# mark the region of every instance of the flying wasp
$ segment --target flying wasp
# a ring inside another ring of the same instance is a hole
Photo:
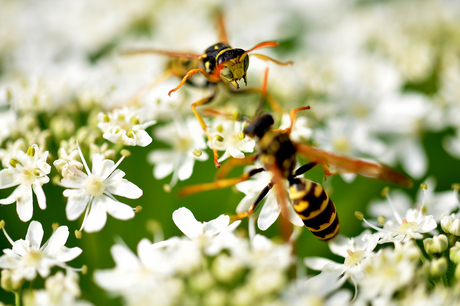
[[[339,155],[318,149],[302,143],[296,143],[290,139],[290,134],[294,124],[297,112],[308,109],[308,106],[290,110],[291,124],[286,130],[272,129],[275,119],[269,114],[264,114],[245,127],[244,133],[250,137],[258,140],[259,155],[248,157],[243,160],[232,159],[221,168],[217,181],[185,187],[179,193],[183,196],[203,191],[228,187],[248,179],[252,176],[263,171],[270,171],[272,178],[268,184],[259,194],[252,204],[247,212],[237,214],[233,219],[242,219],[251,215],[270,190],[274,187],[283,215],[287,215],[287,202],[285,197],[286,191],[284,185],[286,179],[289,183],[289,197],[291,198],[294,210],[314,236],[321,240],[326,241],[333,239],[338,233],[339,227],[339,221],[334,204],[320,184],[299,176],[305,173],[318,164],[322,165],[326,176],[334,175],[327,165],[332,165],[341,169],[342,173],[349,172],[372,178],[397,184],[407,187],[412,187],[411,179],[384,165],[359,159]],[[258,159],[264,167],[254,169],[236,178],[223,178],[234,166],[253,162]],[[313,161],[294,170],[297,162],[297,153]]]
[[[213,152],[215,166],[219,168],[217,148],[215,148],[212,138],[208,132],[205,122],[197,111],[196,107],[209,103],[213,100],[217,92],[217,87],[213,85],[220,83],[231,84],[236,90],[240,87],[238,82],[242,79],[247,86],[247,72],[249,65],[249,56],[253,56],[266,61],[271,61],[279,65],[289,65],[293,62],[281,62],[262,54],[251,53],[252,51],[263,48],[278,47],[277,41],[268,41],[260,43],[248,50],[244,50],[239,48],[234,48],[229,45],[226,32],[224,25],[222,14],[218,14],[218,24],[219,42],[210,46],[200,56],[199,54],[175,52],[149,48],[144,49],[124,50],[124,54],[154,53],[185,60],[181,62],[175,61],[171,61],[166,71],[167,75],[175,75],[183,78],[178,86],[168,92],[168,96],[180,88],[187,82],[190,82],[189,78],[198,73],[202,74],[207,81],[206,86],[214,88],[214,92],[210,97],[194,102],[191,106],[194,113],[211,144]],[[190,70],[186,71],[187,67]]]

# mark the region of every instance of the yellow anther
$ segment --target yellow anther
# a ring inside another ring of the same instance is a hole
[[[357,219],[362,220],[364,219],[364,217],[363,213],[359,212],[360,211],[355,211],[355,212],[354,214]]]
[[[164,184],[163,187],[164,191],[168,193],[170,193],[172,190],[170,185],[168,184]]]
[[[220,126],[217,126],[216,130],[220,133],[224,132],[223,131],[223,129],[222,125],[218,125]]]
[[[135,137],[135,132],[133,130],[129,130],[127,133],[127,137],[134,139]]]
[[[140,123],[138,118],[136,117],[132,117],[131,119],[132,123],[135,123],[133,124],[138,125]]]
[[[88,271],[88,269],[87,265],[83,264],[85,265],[82,265],[81,271],[82,275],[86,275]]]
[[[19,161],[13,158],[11,160],[10,158],[9,164],[13,167],[15,168],[17,165],[18,163],[19,165]]]
[[[125,120],[125,116],[122,114],[121,113],[118,117],[119,120]]]
[[[234,110],[231,115],[232,115],[232,119],[233,121],[237,121],[240,116],[240,114],[238,110]]]
[[[243,140],[245,137],[244,133],[243,132],[239,132],[238,135],[239,140]]]
[[[106,122],[110,122],[110,116],[109,118],[108,114],[104,113],[103,121]]]
[[[426,190],[427,190],[428,187],[427,184],[423,183],[421,185],[420,183],[420,188]]]
[[[387,197],[386,196],[388,193],[390,189],[388,186],[384,188],[383,189],[381,193],[381,196],[383,197]]]
[[[34,156],[35,154],[35,148],[31,146],[31,147],[28,148],[27,153],[28,156]]]
[[[195,148],[192,152],[193,155],[197,157],[201,156],[203,152],[199,149]]]
[[[139,205],[135,207],[134,210],[135,213],[138,213],[142,211],[142,206]]]
[[[55,222],[53,222],[51,228],[52,226],[53,231],[56,231],[59,227],[59,223]]]
[[[75,233],[75,237],[78,239],[81,239],[82,237],[82,232],[79,230],[75,230],[74,235]]]
[[[460,190],[460,183],[453,183],[451,186],[452,189],[456,190]]]
[[[214,138],[216,141],[223,142],[224,140],[224,138],[223,137],[219,135],[215,135]]]
[[[386,217],[382,215],[379,215],[377,218],[378,223],[382,225],[386,222]]]
[[[115,131],[115,134],[118,134],[121,130],[121,128],[117,127]]]
[[[0,220],[0,229],[4,228],[5,224],[5,221],[4,220]]]
[[[36,176],[40,176],[41,174],[40,169],[38,168],[36,168],[33,170],[33,174]]]
[[[125,157],[129,157],[131,154],[131,152],[130,151],[126,149],[122,149],[120,152],[121,155]]]

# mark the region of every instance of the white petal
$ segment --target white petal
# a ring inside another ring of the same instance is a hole
[[[182,181],[188,179],[192,175],[195,159],[187,156],[184,156],[182,163],[180,166],[178,174],[178,178]]]
[[[26,187],[24,185],[20,185],[15,189],[11,195],[4,199],[2,199],[0,200],[0,204],[5,204],[3,205],[11,204],[15,202],[16,202],[18,197],[22,196]]]
[[[32,186],[33,190],[36,195],[39,207],[43,210],[46,209],[46,198],[45,194],[41,185],[39,184],[34,183]]]
[[[93,199],[91,206],[90,211],[85,221],[84,229],[87,233],[92,232],[100,231],[104,226],[106,222],[107,218],[106,208],[104,204],[103,198],[106,198],[106,196],[100,196]]]
[[[226,152],[232,156],[232,157],[241,159],[244,158],[244,153],[243,153],[238,149],[234,147],[229,147]]]
[[[295,211],[293,207],[290,203],[288,199],[286,199],[286,203],[288,204],[286,208],[288,214],[286,217],[283,213],[283,216],[287,218],[291,223],[297,226],[302,227],[305,225],[301,218],[299,216]],[[284,212],[282,211],[281,211],[282,213]]]
[[[273,195],[268,195],[267,198],[258,218],[258,225],[259,229],[263,231],[267,229],[275,222],[278,217],[280,213],[280,209],[277,203],[276,197]]]
[[[58,260],[60,262],[67,262],[72,260],[79,256],[82,252],[82,249],[78,247],[69,248],[65,247],[63,247],[58,255],[56,256],[56,260]]]
[[[402,159],[402,166],[407,173],[416,179],[420,179],[426,172],[428,163],[426,153],[420,141],[413,139],[404,141],[404,150],[401,150],[400,152]]]
[[[33,213],[33,207],[32,188],[21,185],[20,186],[16,188],[15,192],[18,191],[17,206],[17,212],[19,217],[21,221],[25,222],[29,221],[32,217]],[[18,194],[22,193],[22,195]],[[18,190],[21,189],[20,191]]]
[[[12,171],[9,169],[4,169],[0,171],[0,189],[8,188],[20,184],[18,175],[19,173],[16,171]]]
[[[250,207],[254,202],[258,195],[259,194],[248,194],[241,200],[236,209],[236,212],[239,213],[243,213],[248,211]]]
[[[117,267],[121,267],[130,270],[136,270],[140,268],[138,259],[136,255],[128,248],[122,245],[121,245],[116,244],[111,247],[111,253],[114,261]]]
[[[113,200],[107,197],[105,197],[105,199],[107,207],[107,213],[111,215],[113,217],[120,220],[127,220],[133,218],[135,214],[133,208],[130,206],[126,204],[116,201]]]
[[[136,145],[143,147],[145,147],[151,143],[152,142],[152,138],[150,136],[146,131],[142,130],[136,130],[135,133],[137,137]]]
[[[188,208],[182,207],[173,212],[173,220],[176,225],[188,238],[193,239],[200,236],[203,232],[203,224],[197,221],[192,213]]]
[[[66,215],[68,220],[72,221],[77,219],[84,211],[86,207],[90,201],[92,197],[84,192],[79,192],[78,195],[80,196],[70,196],[68,199],[66,209]],[[74,195],[78,194],[77,193],[69,190],[65,190],[70,192],[67,193],[71,193]]]
[[[51,257],[56,257],[61,251],[61,249],[65,244],[67,240],[69,235],[69,231],[67,226],[60,226],[52,235],[43,251],[43,252],[47,254]]]
[[[304,261],[305,265],[309,268],[314,270],[321,271],[327,266],[333,267],[342,266],[333,261],[329,259],[318,257],[308,257],[304,259]]]
[[[228,226],[230,221],[230,217],[226,215],[220,215],[219,217],[204,224],[204,234],[209,237],[213,236],[219,233],[224,230]]]
[[[40,222],[36,221],[31,221],[26,236],[26,240],[29,241],[30,245],[32,249],[39,250],[44,233],[44,232],[43,228]]]

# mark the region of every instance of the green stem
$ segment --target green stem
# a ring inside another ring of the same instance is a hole
[[[15,306],[20,306],[21,304],[21,300],[20,291],[16,291],[14,292],[15,298]]]

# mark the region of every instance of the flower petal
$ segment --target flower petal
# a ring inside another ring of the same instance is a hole
[[[266,200],[264,206],[263,206],[258,219],[258,225],[259,229],[264,231],[270,227],[276,220],[278,217],[280,213],[280,209],[277,202],[276,198],[273,194],[269,194],[271,195],[268,195]]]
[[[91,204],[90,211],[85,221],[84,229],[87,233],[92,232],[100,231],[104,226],[106,222],[107,218],[106,207],[105,203],[104,198],[108,198],[105,196],[100,196],[94,198]]]
[[[39,207],[43,210],[46,209],[46,198],[45,194],[41,185],[37,183],[33,183],[32,188],[34,192],[36,195]]]
[[[43,227],[42,226],[40,222],[36,221],[32,221],[29,226],[26,236],[26,240],[30,243],[31,248],[35,250],[39,250],[44,233]]]
[[[86,207],[91,200],[92,196],[91,196],[85,192],[81,191],[73,190],[64,190],[64,196],[69,196],[67,203],[66,210],[66,215],[68,220],[72,221],[77,219],[84,211]]]
[[[173,220],[176,225],[188,238],[193,239],[203,234],[203,225],[201,222],[197,221],[193,214],[188,208],[182,207],[173,212]]]
[[[128,205],[114,200],[107,197],[105,197],[107,213],[111,215],[113,217],[120,220],[127,220],[133,218],[135,214],[133,209],[132,207]]]
[[[220,215],[219,217],[204,224],[204,234],[209,237],[213,236],[219,233],[229,226],[230,218],[228,215]]]
[[[33,213],[33,207],[32,188],[28,186],[21,185],[16,188],[16,190],[12,193],[17,193],[17,212],[19,217],[21,221],[25,222],[29,221],[32,217]]]
[[[52,235],[47,243],[45,248],[43,250],[44,253],[51,257],[55,257],[60,253],[62,248],[65,244],[67,240],[69,235],[69,231],[67,226],[61,226],[56,229],[56,230]]]

